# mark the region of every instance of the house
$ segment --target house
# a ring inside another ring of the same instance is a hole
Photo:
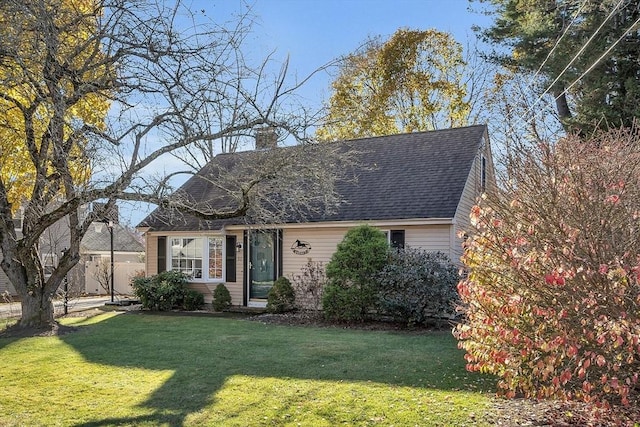
[[[137,274],[143,274],[145,266],[144,262],[145,248],[140,236],[132,230],[122,225],[116,220],[111,222],[112,228],[101,222],[94,222],[87,231],[80,244],[80,261],[67,275],[67,281],[70,297],[76,297],[82,295],[109,295],[111,250],[110,231],[113,231],[114,241],[114,292],[117,294],[132,295],[132,289],[130,283],[133,276]],[[48,228],[39,241],[42,261],[46,275],[55,267],[64,250],[69,247],[69,228],[67,219],[63,219]],[[0,269],[0,294],[16,297],[16,292],[5,273]],[[22,224],[21,211],[18,211],[14,222],[17,234],[21,234]],[[87,213],[88,207],[83,206],[80,212],[81,216]],[[117,219],[117,209],[113,215]]]
[[[468,228],[470,211],[477,198],[494,180],[493,166],[486,125],[479,125],[460,128],[334,142],[355,150],[360,166],[355,172],[358,181],[340,181],[336,187],[344,202],[332,213],[310,213],[303,221],[293,220],[282,223],[256,226],[242,218],[213,221],[205,221],[186,215],[179,221],[170,221],[167,212],[159,207],[137,226],[146,236],[146,271],[148,275],[171,269],[184,271],[191,275],[191,286],[204,294],[206,302],[212,302],[212,292],[219,283],[225,283],[232,296],[232,303],[237,306],[265,306],[267,294],[274,280],[280,276],[292,278],[310,261],[328,262],[349,228],[365,223],[374,226],[385,232],[391,244],[444,252],[457,263],[462,253],[461,240],[457,233]],[[179,189],[197,200],[219,190],[211,185],[206,186],[196,174]],[[243,153],[219,155],[211,162],[215,165],[223,165]]]
[[[120,223],[113,223],[109,224],[94,222],[82,239],[80,247],[81,258],[79,276],[79,282],[84,284],[84,294],[91,295],[104,295],[110,293],[111,234],[113,234],[114,288],[114,293],[118,295],[133,295],[133,290],[131,286],[131,278],[137,275],[144,274],[144,253],[145,247],[141,237]]]

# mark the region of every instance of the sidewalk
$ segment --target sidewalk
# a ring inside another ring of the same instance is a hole
[[[110,296],[97,296],[95,297],[85,297],[69,299],[68,302],[68,312],[74,312],[86,310],[92,308],[103,306],[110,301]],[[21,306],[20,302],[15,302],[11,303],[0,303],[0,318],[13,318],[20,317],[21,313]],[[64,308],[64,304],[62,300],[54,300],[54,311],[56,316],[63,314]]]

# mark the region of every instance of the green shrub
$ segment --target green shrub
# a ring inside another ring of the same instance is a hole
[[[456,286],[459,280],[458,268],[452,264],[448,256],[441,252],[430,252],[420,249],[407,248],[393,252],[389,261],[378,275],[378,281],[380,285],[379,304],[380,312],[410,324],[423,323],[432,318],[452,317],[455,313],[455,307],[459,300]]]
[[[344,287],[334,283],[330,283],[324,288],[323,299],[323,313],[326,318],[331,320],[354,321],[360,321],[365,319],[367,313],[363,311],[363,307],[371,305],[368,300],[368,295],[358,288],[352,287]],[[363,301],[364,298],[368,301]]]
[[[213,309],[216,311],[223,311],[227,309],[231,306],[231,300],[232,302],[231,296],[227,288],[224,284],[220,283],[215,287],[213,294]]]
[[[323,309],[326,317],[335,320],[363,320],[376,307],[378,288],[375,278],[387,261],[389,248],[385,235],[379,230],[370,226],[363,225],[350,230],[338,246],[330,261],[327,265],[327,275],[328,283],[324,291],[323,302]]]
[[[155,306],[151,309],[161,311],[168,311],[177,306],[182,299],[184,293],[183,289],[176,286],[172,283],[167,281],[161,281],[155,289],[154,299]]]
[[[190,288],[185,291],[183,303],[184,309],[188,311],[192,311],[201,309],[204,305],[204,296],[199,292]]]
[[[283,313],[294,309],[295,299],[295,293],[292,284],[286,277],[279,277],[274,283],[268,294],[266,310],[272,313]]]
[[[149,308],[151,305],[153,290],[153,277],[134,277],[131,283],[134,293],[141,303],[144,308]]]
[[[183,301],[188,280],[187,276],[180,272],[170,271],[166,271],[151,277],[138,277],[133,280],[132,284],[135,295],[139,298],[143,307],[155,311],[166,311],[181,305]]]

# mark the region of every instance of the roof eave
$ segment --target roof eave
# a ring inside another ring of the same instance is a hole
[[[365,220],[336,221],[316,222],[305,222],[295,223],[273,224],[251,225],[227,225],[224,229],[229,231],[238,230],[244,230],[248,228],[261,228],[266,229],[271,228],[294,229],[299,229],[312,227],[315,228],[349,228],[364,224],[380,227],[413,226],[436,225],[450,225],[454,224],[454,218],[414,218],[410,219],[402,219],[380,220],[371,219]]]

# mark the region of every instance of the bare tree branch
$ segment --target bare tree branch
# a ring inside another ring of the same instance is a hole
[[[150,202],[181,215],[192,215],[208,220],[244,216],[266,221],[334,206],[338,201],[332,185],[340,178],[340,168],[349,158],[347,153],[308,144],[241,156],[248,161],[217,171],[214,177],[196,173],[219,153],[250,145],[257,127],[277,127],[280,138],[290,144],[310,142],[309,130],[321,115],[300,104],[296,92],[314,73],[298,82],[289,83],[288,59],[276,67],[273,52],[255,66],[244,56],[253,17],[248,12],[229,26],[219,25],[177,3],[160,0],[101,0],[77,4],[68,0],[6,0],[0,3],[0,149],[0,247],[3,253],[2,267],[23,300],[23,325],[41,325],[53,321],[50,299],[66,274],[80,260],[80,241],[93,222],[106,218],[119,200]],[[68,226],[68,250],[46,281],[41,260],[40,238],[54,225],[63,222]],[[196,200],[173,188],[174,178],[187,172],[223,190],[226,204],[222,207],[213,200]],[[19,205],[24,209],[24,225],[18,236],[13,228],[12,216]],[[84,206],[100,201],[87,213]]]

